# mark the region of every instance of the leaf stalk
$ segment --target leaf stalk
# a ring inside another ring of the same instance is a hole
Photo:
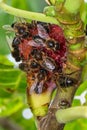
[[[74,120],[81,118],[87,118],[87,106],[79,106],[77,107],[73,107],[65,109],[61,109],[56,112],[56,117],[58,122],[61,123],[67,123]]]
[[[59,24],[57,20],[53,17],[47,16],[45,14],[41,13],[37,13],[23,10],[12,7],[8,5],[3,2],[0,2],[0,8],[6,12],[6,13],[19,17],[28,19],[33,20],[44,22],[48,23]]]

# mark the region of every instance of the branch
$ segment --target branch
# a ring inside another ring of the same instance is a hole
[[[10,119],[6,117],[7,118],[0,118],[0,127],[1,125],[4,129],[13,130],[22,130],[21,126],[20,126],[14,122],[10,121]]]
[[[0,8],[2,9],[9,14],[19,17],[28,19],[33,20],[44,22],[56,24],[59,24],[57,20],[55,18],[48,16],[44,15],[46,14],[32,12],[19,9],[14,8],[7,5],[3,2],[0,1]]]
[[[56,112],[56,117],[58,122],[61,123],[65,123],[81,118],[87,118],[87,106],[80,106],[76,107],[73,107],[65,109],[61,109]]]

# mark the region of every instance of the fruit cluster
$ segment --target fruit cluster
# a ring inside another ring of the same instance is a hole
[[[32,23],[16,23],[12,24],[12,27],[15,31],[15,36],[12,43],[13,50],[12,54],[16,61],[22,61],[22,63],[20,63],[19,68],[27,72],[28,78],[29,76],[28,81],[31,86],[30,87],[30,93],[34,92],[33,91],[38,94],[39,94],[45,91],[49,88],[49,83],[50,85],[50,89],[52,90],[56,87],[56,83],[55,82],[56,78],[55,76],[62,72],[63,63],[66,61],[66,49],[65,40],[62,29],[57,25],[50,24],[38,22],[33,21]],[[30,77],[31,75],[31,79]]]

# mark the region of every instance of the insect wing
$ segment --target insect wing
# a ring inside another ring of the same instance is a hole
[[[38,86],[38,93],[42,93],[42,90],[44,82],[42,81],[41,81]]]
[[[34,83],[32,85],[30,89],[30,94],[32,94],[37,85],[38,81],[37,83],[37,78]]]
[[[44,39],[48,39],[49,37],[49,36],[43,26],[39,24],[37,24],[38,33],[40,37]]]
[[[45,59],[43,64],[46,69],[51,72],[55,69],[55,67],[54,62],[53,64],[51,60],[47,58],[48,59]]]
[[[37,43],[33,41],[35,40],[30,40],[28,43],[29,45],[34,47],[38,47],[42,46],[42,47],[46,45],[41,42]]]

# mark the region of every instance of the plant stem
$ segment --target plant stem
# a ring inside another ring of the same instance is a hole
[[[19,17],[26,18],[27,19],[39,21],[44,22],[50,23],[59,24],[57,20],[55,18],[48,16],[44,15],[46,14],[32,12],[19,9],[14,8],[9,6],[2,2],[0,2],[0,8],[2,9],[9,14]]]
[[[61,123],[65,123],[81,118],[87,118],[87,107],[85,106],[80,106],[78,107],[73,107],[65,109],[61,109],[56,112],[56,117],[58,122]]]

